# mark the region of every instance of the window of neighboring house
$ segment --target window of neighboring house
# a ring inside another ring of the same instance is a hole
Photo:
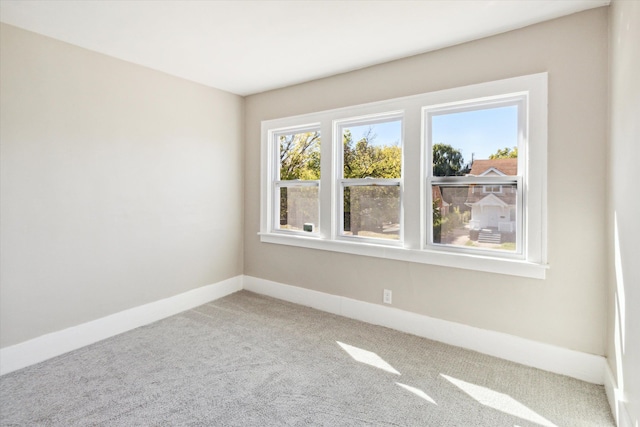
[[[274,209],[275,207],[273,229],[293,233],[317,233],[319,224],[319,188],[321,173],[320,160],[321,137],[317,127],[288,130],[274,130],[271,137],[276,155],[273,184]]]
[[[487,100],[471,100],[451,105],[424,108],[427,145],[432,167],[428,177],[429,186],[438,188],[437,192],[430,190],[429,195],[437,194],[441,199],[431,197],[430,204],[433,208],[428,212],[429,229],[427,246],[439,249],[464,251],[469,253],[498,251],[494,256],[520,256],[523,252],[522,201],[522,168],[517,165],[523,158],[518,156],[526,143],[526,94],[494,98]],[[446,213],[442,208],[443,201],[447,203]]]
[[[483,186],[483,192],[486,193],[502,193],[502,187],[504,186],[498,185],[487,185]]]
[[[542,73],[299,116],[262,121],[261,241],[266,242],[490,272],[544,278],[546,265],[546,149],[547,75]]]
[[[401,240],[401,189],[402,167],[402,122],[401,115],[395,114],[379,116],[375,116],[353,120],[344,120],[335,124],[339,136],[335,141],[341,141],[341,161],[338,171],[338,204],[342,209],[339,215],[340,222],[339,235],[346,238],[388,241],[393,240]]]

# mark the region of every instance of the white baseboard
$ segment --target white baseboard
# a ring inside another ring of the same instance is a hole
[[[624,393],[617,387],[617,382],[608,363],[607,363],[605,368],[604,383],[605,390],[617,427],[634,427],[630,416],[628,412],[622,394]]]
[[[116,335],[179,313],[220,298],[242,289],[243,276],[237,276],[217,283],[202,287],[171,297],[126,310],[92,321],[38,337],[22,343],[0,349],[0,375],[20,369]]]
[[[393,308],[274,282],[250,276],[243,276],[243,289],[347,317],[382,326],[490,355],[525,365],[568,376],[599,385],[604,383],[605,358],[510,335],[434,318]]]
[[[605,384],[605,358],[562,348],[498,332],[486,330],[379,305],[248,276],[238,276],[158,301],[124,311],[89,322],[52,333],[15,345],[0,349],[0,376],[133,329],[193,308],[243,289],[362,321],[383,326],[534,367],[598,384]]]
[[[243,278],[243,289],[249,291],[309,307],[334,314],[342,315],[341,303],[344,298],[339,296],[280,283],[245,275]]]

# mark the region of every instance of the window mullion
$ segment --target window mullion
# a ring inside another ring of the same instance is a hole
[[[335,168],[333,159],[334,155],[334,143],[332,125],[331,120],[327,119],[321,121],[320,130],[323,141],[321,145],[321,173],[319,199],[320,205],[320,233],[322,238],[329,239],[333,238],[335,226],[334,221],[334,205],[335,179],[334,181]]]
[[[315,187],[319,186],[320,180],[308,180],[304,181],[298,180],[284,180],[282,181],[275,181],[274,183],[276,187],[280,188],[307,187]]]
[[[517,184],[520,175],[509,175],[507,176],[467,176],[445,177],[429,177],[430,183],[434,185],[442,184],[443,185],[461,184],[466,185],[466,184],[489,185],[498,185]]]
[[[397,178],[393,178],[389,179],[385,178],[362,178],[360,179],[338,179],[339,183],[344,186],[395,186],[401,184],[401,179]]]

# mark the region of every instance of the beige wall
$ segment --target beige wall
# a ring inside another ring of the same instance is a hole
[[[48,333],[216,282],[242,273],[243,98],[222,92],[8,26],[1,25],[1,89],[0,121],[1,133],[1,225],[0,346],[4,347]]]
[[[605,209],[604,205],[607,126],[607,8],[600,8],[477,41],[333,77],[252,96],[246,98],[245,199],[245,274],[279,282],[380,304],[384,287],[393,290],[394,307],[598,355],[604,354],[606,311]],[[418,264],[261,243],[258,238],[260,207],[260,122],[264,120],[534,73],[549,72],[549,172],[548,177],[549,269],[546,281]]]
[[[611,249],[610,255],[609,320],[608,360],[622,393],[621,417],[628,413],[632,425],[637,426],[640,421],[640,313],[638,309],[640,305],[640,207],[638,169],[640,158],[640,43],[640,1],[617,1],[612,2],[610,13],[610,133],[608,196],[608,230]]]

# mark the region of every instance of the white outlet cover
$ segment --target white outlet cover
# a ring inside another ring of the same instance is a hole
[[[390,290],[386,290],[386,288],[383,292],[383,302],[387,304],[391,304],[392,302],[392,291]]]

